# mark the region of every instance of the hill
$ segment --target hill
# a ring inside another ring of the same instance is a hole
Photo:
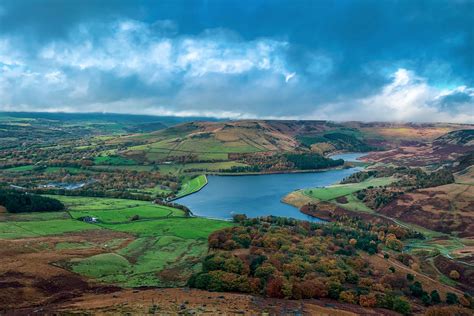
[[[286,121],[264,120],[245,120],[241,121],[213,122],[191,122],[152,132],[113,138],[109,143],[121,147],[119,154],[143,162],[153,162],[178,161],[192,162],[237,160],[246,155],[270,155],[274,153],[300,151],[312,152],[324,155],[332,152],[345,151],[362,152],[396,148],[403,144],[418,145],[434,140],[448,132],[462,128],[460,125],[448,124],[413,124],[367,123],[353,122],[339,123],[324,121]]]

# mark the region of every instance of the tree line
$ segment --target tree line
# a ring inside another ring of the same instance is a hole
[[[0,204],[6,208],[8,212],[14,213],[35,212],[51,212],[64,210],[65,206],[58,200],[53,198],[28,193],[5,189],[0,189]]]

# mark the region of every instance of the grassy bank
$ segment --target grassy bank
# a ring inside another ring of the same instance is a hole
[[[176,199],[180,198],[193,193],[197,192],[203,188],[208,182],[206,175],[200,175],[186,182],[182,185],[181,189],[176,196]]]

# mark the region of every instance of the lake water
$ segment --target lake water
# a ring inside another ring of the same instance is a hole
[[[181,198],[175,201],[190,208],[195,215],[212,218],[229,219],[235,214],[245,214],[249,217],[254,217],[271,215],[294,218],[304,220],[319,221],[304,214],[294,207],[281,202],[283,197],[294,190],[313,187],[321,187],[336,183],[353,173],[362,169],[360,168],[351,168],[311,173],[296,173],[261,175],[229,176],[208,176],[208,184],[199,192]],[[343,154],[338,157],[344,159],[344,155],[351,155],[346,157],[355,159],[357,155],[361,156],[365,154]]]
[[[344,159],[345,161],[352,162],[357,162],[359,158],[364,156],[368,154],[369,153],[341,153],[343,154],[338,154],[332,155],[329,157],[335,160],[338,159]]]

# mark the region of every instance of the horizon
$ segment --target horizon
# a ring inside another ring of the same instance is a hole
[[[95,115],[93,114],[102,115],[139,116],[162,118],[191,119],[195,119],[202,122],[210,122],[214,123],[231,121],[235,122],[244,121],[287,121],[302,122],[306,121],[310,122],[319,121],[324,122],[347,123],[355,122],[353,123],[376,124],[378,123],[383,124],[399,124],[406,125],[404,124],[425,125],[448,124],[472,126],[474,122],[469,122],[463,123],[443,121],[392,121],[386,120],[374,121],[352,120],[342,120],[320,119],[297,119],[275,118],[236,118],[224,117],[202,116],[189,116],[167,115],[133,113],[107,112],[71,112],[53,111],[49,112],[39,111],[6,111],[0,110],[0,114],[20,114],[25,115],[29,114],[66,115]],[[192,122],[195,120],[190,120],[179,124]]]
[[[187,1],[117,1],[104,3],[99,1],[5,1],[0,3],[0,111],[95,113],[101,112],[146,115],[186,117],[209,117],[227,119],[271,119],[391,122],[427,122],[474,123],[474,26],[474,1],[440,1],[432,2],[364,0],[359,2],[293,1]]]

